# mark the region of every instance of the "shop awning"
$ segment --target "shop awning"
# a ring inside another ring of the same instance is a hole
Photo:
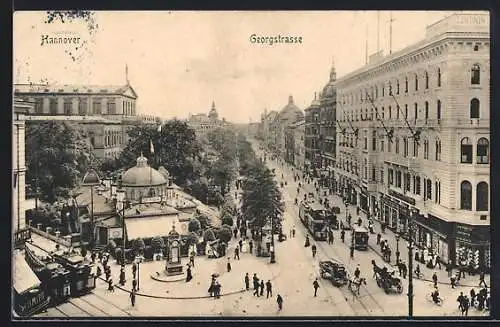
[[[126,218],[125,223],[126,227],[126,231],[128,240],[131,240],[139,238],[143,238],[159,236],[167,236],[172,229],[173,224],[175,223],[176,230],[178,233],[182,233],[180,224],[177,215],[169,215],[167,216],[148,217],[138,218]]]
[[[14,274],[13,279],[13,286],[15,290],[19,295],[29,290],[40,286],[40,281],[32,270],[27,263],[21,251],[15,251],[13,254]]]

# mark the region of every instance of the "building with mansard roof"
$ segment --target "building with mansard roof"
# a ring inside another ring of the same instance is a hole
[[[335,177],[340,186],[337,191],[352,203],[357,203],[362,209],[402,235],[411,235],[419,247],[426,248],[439,255],[442,261],[457,264],[463,261],[477,269],[489,269],[490,265],[490,94],[490,27],[488,14],[460,12],[447,17],[427,27],[425,38],[419,42],[386,56],[374,54],[367,65],[335,81],[337,96],[337,152]]]

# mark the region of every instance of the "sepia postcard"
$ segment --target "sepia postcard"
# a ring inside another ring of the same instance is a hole
[[[12,161],[12,320],[132,318],[297,318],[368,319],[428,317],[465,318],[489,317],[491,308],[490,167],[490,12],[472,11],[17,11],[13,12]]]

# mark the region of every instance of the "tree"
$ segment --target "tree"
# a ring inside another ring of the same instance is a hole
[[[248,170],[248,174],[243,184],[243,197],[241,209],[245,219],[251,221],[254,226],[261,229],[271,219],[277,219],[283,212],[283,205],[281,192],[274,179],[272,174],[269,169],[259,162],[255,162]]]
[[[207,215],[198,211],[197,211],[194,218],[198,220],[200,223],[201,229],[204,230],[210,225],[210,220]]]
[[[135,250],[136,254],[138,254],[144,251],[145,247],[145,244],[141,237],[137,239],[135,239],[133,243],[133,249]]]
[[[91,151],[91,146],[86,135],[78,124],[71,123],[63,121],[28,121],[26,124],[26,152],[27,172],[26,177],[29,184],[38,186],[39,192],[39,197],[42,201],[53,203],[60,198],[68,198],[70,191],[80,182],[83,175],[89,168]]]
[[[130,139],[124,150],[122,152],[119,159],[120,165],[124,168],[128,168],[135,165],[135,161],[141,152],[149,159],[150,165],[157,169],[161,164],[166,168],[173,177],[174,182],[182,186],[186,185],[187,181],[193,181],[199,178],[198,173],[194,170],[195,162],[199,156],[200,149],[196,141],[196,137],[193,129],[185,122],[175,119],[166,121],[159,132],[157,126],[146,125],[142,125],[134,127],[128,131]],[[151,153],[151,142],[154,148],[154,153]]]
[[[204,241],[207,242],[214,241],[216,239],[214,233],[211,229],[208,229],[204,232],[203,237]]]
[[[230,227],[226,226],[223,226],[219,231],[218,235],[218,239],[222,242],[227,243],[231,240],[232,234]]]
[[[194,217],[190,219],[188,226],[188,231],[191,232],[196,232],[200,230],[201,228],[201,224],[199,220]]]
[[[224,214],[221,220],[222,225],[233,226],[233,217],[228,214],[225,215]]]

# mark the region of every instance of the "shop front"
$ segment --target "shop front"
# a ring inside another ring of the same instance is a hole
[[[380,217],[381,221],[387,224],[390,229],[398,233],[404,234],[408,234],[408,220],[410,217],[410,208],[416,204],[414,199],[389,189],[389,194],[381,194],[379,203],[376,205],[381,209]]]
[[[417,245],[420,249],[427,249],[429,253],[438,255],[443,263],[447,263],[450,259],[450,248],[449,250],[450,236],[452,231],[452,227],[450,223],[430,214],[429,213],[427,218],[422,215],[417,214],[415,218],[416,226],[416,236],[415,240]]]
[[[465,263],[475,271],[479,271],[483,270],[489,272],[491,267],[490,232],[489,226],[485,225],[472,225],[457,223],[453,223],[453,236],[450,243],[450,254],[452,261],[455,265],[459,265],[461,263]]]

